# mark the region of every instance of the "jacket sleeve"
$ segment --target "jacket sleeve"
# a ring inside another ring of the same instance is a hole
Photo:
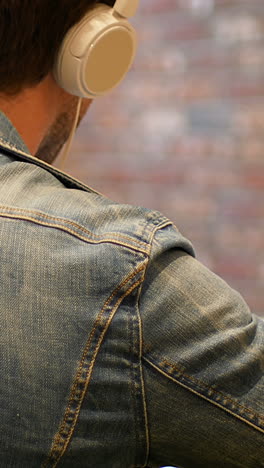
[[[264,322],[250,312],[242,297],[185,251],[181,250],[173,239],[177,237],[172,226],[156,231],[152,247],[152,253],[141,293],[139,306],[143,330],[142,357],[149,435],[149,467],[159,467],[167,465],[188,468],[227,468],[236,467],[259,468],[264,466]]]

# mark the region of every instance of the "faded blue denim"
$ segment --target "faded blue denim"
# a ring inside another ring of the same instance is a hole
[[[1,113],[0,124],[0,269],[0,318],[1,377],[0,386],[0,467],[66,467],[113,468],[158,467],[167,465],[194,468],[264,467],[264,328],[262,320],[251,314],[241,297],[195,259],[192,246],[166,218],[157,212],[115,203],[55,169],[33,158],[10,122]]]

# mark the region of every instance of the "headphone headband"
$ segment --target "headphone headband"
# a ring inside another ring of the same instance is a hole
[[[125,18],[129,18],[135,15],[139,5],[139,0],[116,0],[116,1],[113,7],[115,11]]]
[[[135,56],[136,48],[136,35],[135,31],[127,19],[135,14],[140,0],[117,0],[112,8],[102,3],[97,4],[72,28],[67,33],[60,48],[54,69],[54,76],[60,86],[71,94],[86,98],[93,98],[106,94],[120,83],[129,69]]]

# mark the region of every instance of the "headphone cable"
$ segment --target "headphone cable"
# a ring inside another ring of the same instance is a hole
[[[63,150],[61,158],[60,165],[59,165],[61,170],[64,170],[65,164],[69,154],[72,144],[75,133],[77,127],[80,114],[82,100],[81,96],[78,100],[77,105],[75,118],[72,127],[69,137],[67,141]]]

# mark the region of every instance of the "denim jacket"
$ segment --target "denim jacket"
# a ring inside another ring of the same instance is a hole
[[[169,220],[159,213],[145,209],[115,203],[67,175],[31,156],[16,130],[4,115],[0,113],[0,270],[0,336],[1,358],[0,403],[0,467],[57,467],[122,468],[174,466],[189,468],[264,467],[264,326],[262,320],[251,314],[241,296],[196,260],[192,246]]]

